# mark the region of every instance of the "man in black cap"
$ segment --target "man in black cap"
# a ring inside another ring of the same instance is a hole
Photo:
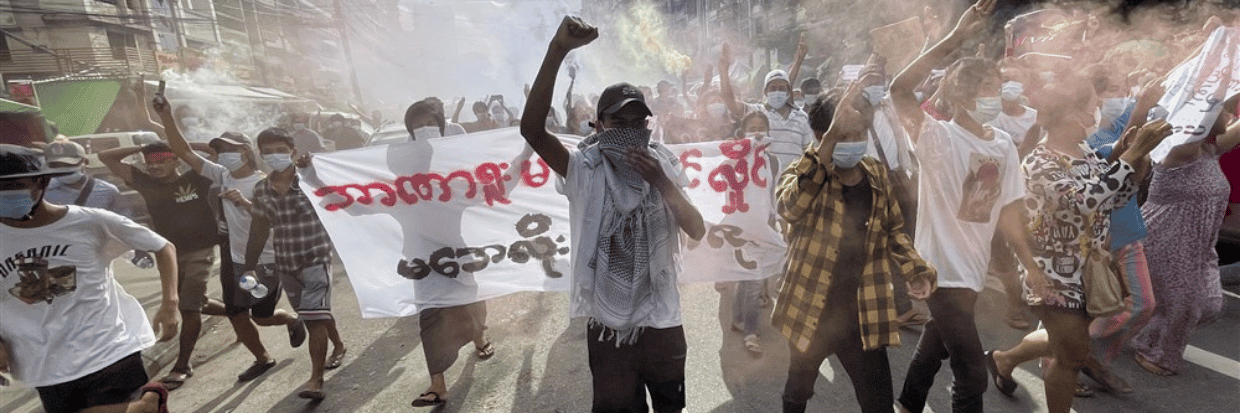
[[[593,412],[645,412],[647,390],[657,412],[677,412],[685,407],[684,368],[687,347],[681,322],[675,257],[681,229],[695,240],[705,235],[703,219],[681,189],[687,182],[673,152],[651,140],[646,118],[652,115],[639,88],[625,82],[605,88],[599,99],[595,132],[580,149],[568,149],[546,129],[545,120],[551,104],[556,74],[568,51],[586,45],[598,37],[597,29],[574,17],[565,17],[554,37],[529,94],[520,131],[529,144],[564,181],[562,192],[569,198],[573,251],[570,317],[588,317],[588,349],[594,389]]]
[[[155,343],[156,336],[141,304],[121,288],[114,278],[109,264],[119,250],[109,247],[118,242],[139,250],[154,251],[160,274],[162,299],[153,320],[162,341],[170,340],[176,335],[178,319],[177,265],[175,247],[162,237],[124,217],[105,210],[52,204],[43,197],[51,177],[73,173],[77,168],[50,168],[39,151],[0,143],[0,240],[0,293],[13,296],[0,298],[0,373],[12,372],[17,379],[36,388],[46,412],[111,411],[147,412],[166,411],[167,390],[157,384],[149,384],[140,353]]]
[[[269,355],[260,338],[255,322],[260,326],[285,326],[288,330],[291,346],[297,348],[305,341],[307,333],[304,323],[294,314],[276,308],[281,292],[281,282],[274,272],[274,249],[270,242],[265,245],[256,268],[257,282],[264,287],[259,290],[241,288],[241,277],[252,218],[251,213],[254,186],[267,176],[258,167],[255,155],[248,137],[241,133],[225,132],[207,144],[217,155],[218,163],[204,158],[194,151],[175,123],[171,109],[162,96],[157,96],[153,106],[165,125],[169,125],[165,130],[171,151],[194,170],[220,188],[220,208],[223,219],[220,225],[221,264],[219,274],[223,292],[224,310],[240,342],[255,356],[255,363],[237,377],[239,382],[253,380],[275,366],[276,360]]]

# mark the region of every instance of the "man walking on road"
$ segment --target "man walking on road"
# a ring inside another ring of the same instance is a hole
[[[556,73],[570,50],[586,45],[598,37],[597,29],[574,17],[565,17],[554,37],[533,84],[520,129],[527,142],[565,182],[562,192],[568,197],[573,250],[578,252],[572,264],[570,317],[589,317],[587,345],[594,389],[593,412],[645,412],[647,390],[657,412],[677,412],[685,408],[684,377],[686,343],[681,318],[675,257],[681,229],[694,239],[701,239],[705,231],[701,216],[683,192],[684,178],[676,157],[662,145],[651,142],[647,121],[651,113],[640,90],[625,82],[607,87],[600,96],[597,116],[603,130],[586,139],[584,149],[567,149],[545,126],[551,104]]]

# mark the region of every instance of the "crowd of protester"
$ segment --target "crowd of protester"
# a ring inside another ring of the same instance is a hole
[[[685,408],[685,354],[675,258],[683,236],[700,240],[706,229],[701,215],[682,189],[684,172],[665,145],[747,138],[762,146],[779,183],[771,193],[772,221],[789,245],[781,271],[715,287],[730,306],[733,337],[754,357],[764,357],[766,346],[787,345],[791,353],[782,410],[805,412],[821,363],[835,354],[853,384],[863,412],[922,411],[945,359],[952,372],[952,411],[981,412],[988,387],[1015,398],[1014,368],[1040,359],[1048,411],[1069,412],[1075,397],[1133,389],[1109,368],[1126,348],[1141,368],[1160,377],[1179,374],[1190,334],[1221,313],[1222,299],[1216,240],[1234,193],[1219,161],[1240,142],[1238,102],[1230,97],[1204,139],[1176,146],[1162,162],[1153,163],[1149,153],[1173,132],[1157,105],[1167,73],[1226,21],[1214,16],[1202,27],[1159,38],[1172,57],[1142,62],[1138,69],[1106,50],[1141,35],[1094,32],[1051,53],[1011,54],[1015,46],[995,41],[994,0],[982,0],[971,6],[896,74],[885,73],[887,56],[873,55],[858,71],[831,79],[799,75],[809,47],[802,36],[791,63],[752,80],[733,78],[728,43],[701,79],[657,82],[653,88],[621,82],[589,97],[574,92],[580,68],[570,64],[562,109],[553,107],[557,77],[568,53],[597,39],[599,31],[578,18],[564,18],[519,109],[497,95],[469,104],[476,121],[459,122],[466,98],[447,103],[431,96],[407,107],[402,125],[414,141],[513,127],[560,178],[575,238],[572,259],[570,317],[587,319],[587,352],[593,380],[593,411],[648,411],[673,412]],[[64,139],[37,149],[0,144],[0,251],[6,294],[0,302],[0,369],[35,387],[48,413],[105,407],[130,412],[165,411],[168,392],[193,379],[191,360],[205,316],[225,316],[255,362],[237,376],[241,382],[257,379],[277,364],[259,339],[258,327],[284,327],[294,348],[308,342],[310,374],[298,397],[323,400],[324,371],[345,364],[347,349],[332,314],[332,243],[298,184],[297,170],[314,162],[310,155],[330,149],[303,111],[250,137],[237,131],[199,138],[203,119],[155,94],[152,105],[166,141],[98,153],[106,169],[140,194],[151,217],[151,230],[136,224],[114,185],[86,174],[86,149]],[[486,332],[486,303],[423,310],[418,316],[430,382],[412,406],[441,406],[449,397],[444,375],[467,343],[481,360],[497,352]],[[135,251],[133,262],[157,267],[162,285],[158,310],[151,322],[112,276],[113,242]],[[1015,348],[985,350],[979,336],[975,308],[989,276],[1001,280],[1007,298],[1006,325],[1028,333]],[[152,323],[163,341],[179,335],[179,355],[166,375],[150,383],[138,354],[156,341]],[[900,327],[925,323],[898,393],[885,348],[902,344]],[[1113,271],[1127,293],[1122,309],[1097,312],[1088,286]],[[320,128],[340,150],[366,145],[351,118],[332,114]],[[380,129],[384,116],[355,109],[361,121]],[[1087,23],[1099,16],[1073,11],[1060,24]],[[219,300],[206,294],[214,272],[225,288]],[[587,136],[576,148],[564,147],[556,135]],[[76,270],[76,286],[64,287],[63,268]],[[768,319],[779,336],[761,337],[761,320]],[[293,310],[275,309],[282,294]],[[142,167],[123,161],[137,153]]]

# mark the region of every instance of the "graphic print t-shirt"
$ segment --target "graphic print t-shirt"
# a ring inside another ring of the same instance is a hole
[[[117,283],[111,271],[111,261],[126,249],[159,250],[168,242],[152,231],[107,210],[70,206],[67,215],[54,223],[37,228],[21,229],[0,224],[0,336],[8,343],[15,378],[33,386],[46,386],[71,381],[104,368],[155,343],[155,337],[142,306]]]
[[[135,167],[132,171],[132,181],[128,185],[141,194],[147,206],[155,231],[173,243],[179,253],[186,253],[203,249],[215,245],[217,230],[214,212],[209,202],[209,191],[213,183],[198,173],[191,171],[182,175],[172,182],[160,182]]]
[[[1000,208],[1023,197],[1025,192],[1016,148],[1006,133],[993,127],[994,139],[983,140],[952,121],[938,121],[926,118],[915,151],[920,161],[919,203],[915,247],[920,254],[939,270],[938,285],[942,288],[969,288],[980,292],[984,286],[985,274],[990,255],[990,241],[995,231]]]

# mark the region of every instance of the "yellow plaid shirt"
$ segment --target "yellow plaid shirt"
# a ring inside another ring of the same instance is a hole
[[[783,173],[777,191],[777,211],[789,224],[785,235],[788,240],[787,265],[772,320],[772,325],[800,351],[806,351],[815,337],[827,303],[827,295],[839,250],[839,239],[843,233],[844,205],[841,180],[835,170],[821,163],[812,145],[804,155],[793,162]],[[868,255],[861,277],[861,285],[858,293],[859,319],[862,343],[865,350],[900,345],[892,274],[897,270],[909,281],[924,275],[934,290],[937,273],[913,248],[913,241],[903,230],[904,222],[888,176],[887,168],[874,159],[865,157],[860,164],[872,188],[873,208],[867,228],[865,247]]]

